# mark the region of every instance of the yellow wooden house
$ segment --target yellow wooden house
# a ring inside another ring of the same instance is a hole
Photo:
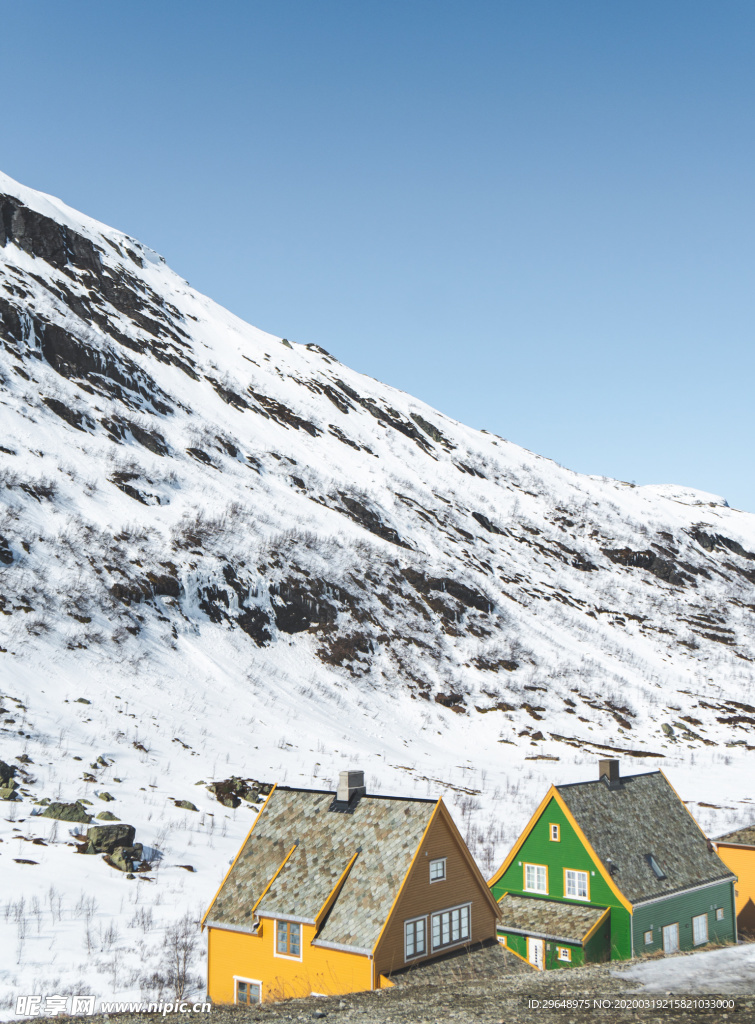
[[[738,880],[735,886],[737,923],[739,931],[750,936],[755,936],[755,823],[714,839],[713,844],[719,857],[736,876]]]
[[[390,986],[389,974],[486,940],[495,941],[499,909],[443,801],[367,795],[361,772],[342,772],[337,792],[274,787],[203,919],[208,935],[208,996],[215,1004],[252,1003],[313,994],[331,995]]]

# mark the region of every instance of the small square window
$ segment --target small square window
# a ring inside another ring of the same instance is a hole
[[[550,824],[550,840],[556,842],[560,842],[560,826],[557,824]]]
[[[645,945],[652,945],[653,941],[653,930],[651,929],[644,932],[644,941]]]
[[[446,879],[446,858],[439,858],[430,861],[430,883]]]
[[[724,909],[722,908],[717,908],[716,911],[716,920],[720,921],[725,919],[724,918],[725,914],[724,913]]]
[[[558,959],[562,961],[571,962],[571,949],[564,947],[558,947]]]

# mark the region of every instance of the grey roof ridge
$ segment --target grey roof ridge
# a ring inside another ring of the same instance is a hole
[[[361,800],[368,799],[399,800],[414,803],[428,803],[433,804],[437,803],[437,798],[429,798],[409,797],[397,795],[379,794],[367,793],[360,798]],[[306,787],[298,787],[282,785],[278,785],[275,789],[290,792],[313,793],[327,795],[335,795],[335,791],[331,789],[318,789]]]
[[[346,952],[356,953],[361,955],[372,956],[373,950],[367,948],[332,942],[316,938],[312,940],[311,945],[323,948]]]
[[[734,840],[729,840],[730,837],[749,829],[755,830],[755,820],[749,824],[739,827],[717,837],[711,839],[712,842],[716,842],[728,845],[739,846],[746,848],[755,847],[755,837],[751,843],[741,842]]]
[[[583,786],[594,785],[601,782],[603,777],[596,779],[592,779],[569,783],[555,785],[555,788],[560,791],[564,789],[579,787]],[[620,783],[627,780],[632,779],[645,777],[656,774],[663,774],[662,769],[659,768],[649,772],[635,773],[631,775],[622,775],[619,781]]]
[[[551,941],[562,942],[570,945],[583,946],[583,940],[572,937],[568,937],[542,932],[536,932],[532,930],[513,927],[499,923],[497,927],[499,931],[514,934],[543,939]]]

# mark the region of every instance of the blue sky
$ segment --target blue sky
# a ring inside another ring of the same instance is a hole
[[[347,364],[423,398],[451,416],[499,434],[572,468],[644,483],[680,483],[723,494],[734,506],[755,511],[752,410],[755,307],[755,4],[733,0],[445,2],[441,0],[247,0],[104,3],[79,0],[0,0],[0,169],[151,244],[195,286],[264,330],[322,345]]]

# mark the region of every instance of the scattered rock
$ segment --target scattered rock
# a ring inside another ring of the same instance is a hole
[[[88,844],[85,852],[89,854],[102,853],[112,854],[117,847],[130,847],[134,844],[135,834],[135,828],[128,824],[122,823],[117,825],[93,826],[87,830],[86,837]]]
[[[239,806],[242,799],[255,804],[261,795],[267,795],[271,790],[272,786],[266,783],[262,783],[234,776],[226,780],[210,783],[207,788],[223,806],[234,808]]]
[[[90,705],[91,701],[85,698],[81,697],[77,698],[75,702]]]
[[[73,803],[51,802],[42,813],[41,816],[66,821],[88,823],[92,821],[92,816],[88,814],[82,801],[78,801]]]
[[[198,808],[191,802],[187,800],[183,800],[179,801],[174,801],[176,808],[194,811],[198,811]]]
[[[104,801],[109,802],[116,799],[108,792],[104,791],[97,794],[98,798]]]
[[[108,862],[119,870],[126,872],[133,872],[143,856],[143,845],[138,843],[130,846],[119,846],[109,855]]]
[[[120,821],[117,817],[109,811],[102,811],[96,815],[97,820],[114,821]]]

